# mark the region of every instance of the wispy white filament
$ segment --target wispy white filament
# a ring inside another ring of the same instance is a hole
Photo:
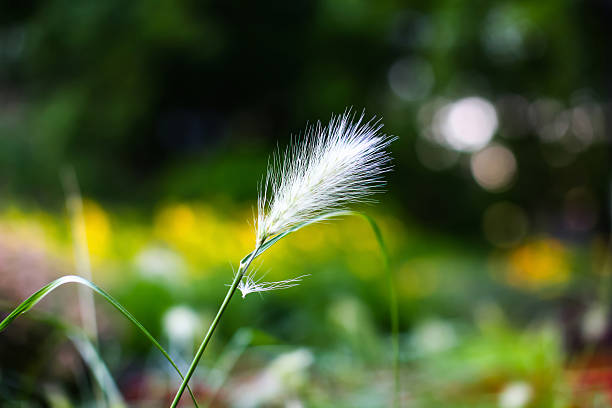
[[[298,285],[304,277],[309,275],[304,275],[291,279],[273,282],[262,282],[263,277],[255,280],[255,275],[256,271],[244,276],[237,287],[242,294],[242,298],[251,293],[285,289],[293,287]]]
[[[383,126],[379,120],[373,119],[365,122],[363,114],[355,121],[355,115],[347,111],[343,115],[333,116],[327,126],[323,126],[319,123],[307,129],[305,135],[287,148],[283,155],[275,155],[269,166],[266,180],[260,191],[256,223],[257,245],[261,245],[268,238],[284,232],[291,228],[314,219],[329,212],[345,209],[352,203],[365,201],[385,183],[383,174],[390,170],[390,157],[386,149],[395,138],[379,133]]]

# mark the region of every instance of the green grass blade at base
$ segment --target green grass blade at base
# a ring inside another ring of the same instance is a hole
[[[24,301],[7,316],[0,324],[0,333],[14,320],[21,315],[29,311],[46,296],[58,287],[68,283],[77,283],[88,287],[103,297],[108,302],[119,311],[139,329],[167,359],[182,379],[183,375],[175,363],[166,351],[140,322],[116,300],[106,292],[93,283],[81,277],[73,275],[66,275],[55,280],[44,286]],[[190,389],[188,389],[195,406],[198,407],[195,397]]]
[[[354,212],[355,215],[359,215],[367,221],[373,231],[383,258],[384,266],[388,281],[389,289],[389,308],[391,320],[391,330],[393,358],[394,386],[394,406],[399,406],[400,383],[399,364],[399,311],[398,298],[395,277],[391,268],[389,252],[383,238],[380,228],[373,218],[364,213]]]
[[[72,331],[68,336],[83,359],[89,368],[93,376],[100,388],[106,395],[107,399],[107,403],[110,408],[125,408],[127,407],[106,365],[104,364],[95,347],[85,334]]]

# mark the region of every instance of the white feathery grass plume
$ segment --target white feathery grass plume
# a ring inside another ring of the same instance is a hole
[[[245,275],[239,283],[237,288],[241,293],[243,298],[244,298],[251,293],[285,289],[299,285],[299,284],[303,278],[310,275],[304,275],[294,278],[286,280],[271,282],[262,282],[263,276],[256,280],[255,275],[256,271]]]
[[[320,122],[306,129],[304,137],[298,139],[287,148],[283,155],[277,154],[269,165],[267,177],[260,190],[256,223],[256,245],[260,246],[269,238],[328,213],[346,209],[350,203],[369,201],[369,196],[379,190],[385,183],[383,176],[391,168],[390,163],[391,159],[386,147],[397,138],[379,133],[383,124],[376,117],[364,122],[364,113],[355,120],[356,116],[347,110],[344,114],[332,117],[328,125],[323,127]]]

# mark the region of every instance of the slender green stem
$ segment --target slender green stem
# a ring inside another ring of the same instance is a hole
[[[389,254],[378,226],[374,220],[366,214],[347,211],[340,211],[326,214],[317,218],[298,225],[284,232],[271,237],[267,237],[258,244],[255,250],[244,258],[241,262],[235,277],[228,291],[195,356],[172,403],[170,408],[176,408],[184,390],[193,374],[212,335],[240,282],[252,261],[279,240],[309,224],[338,216],[355,214],[360,215],[368,221],[374,233],[382,254],[389,285],[391,326],[392,338],[394,385],[394,406],[399,408],[400,404],[399,339],[399,325],[398,298],[396,290],[395,279],[390,263]]]
[[[400,407],[400,362],[399,339],[399,310],[398,299],[395,276],[391,267],[389,253],[379,227],[373,218],[363,213],[357,213],[367,220],[372,228],[383,257],[384,266],[387,277],[389,289],[389,302],[391,325],[391,336],[393,359],[394,387],[394,407]]]
[[[222,315],[227,307],[241,280],[254,258],[257,256],[258,251],[257,249],[242,260],[235,277],[220,307],[203,340],[197,351],[195,356],[179,388],[171,405],[171,408],[176,408],[177,405],[183,393],[201,358],[203,353],[209,342],[219,322]]]

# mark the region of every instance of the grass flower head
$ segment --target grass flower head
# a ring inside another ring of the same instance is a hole
[[[344,114],[332,117],[328,125],[324,126],[318,123],[308,128],[304,136],[290,145],[284,153],[275,155],[269,166],[266,179],[260,190],[256,223],[256,245],[259,246],[269,238],[328,213],[346,209],[350,203],[368,201],[370,195],[378,191],[385,183],[383,176],[390,168],[390,158],[387,148],[395,138],[379,133],[383,125],[374,118],[365,122],[363,113],[359,118],[347,110]]]

